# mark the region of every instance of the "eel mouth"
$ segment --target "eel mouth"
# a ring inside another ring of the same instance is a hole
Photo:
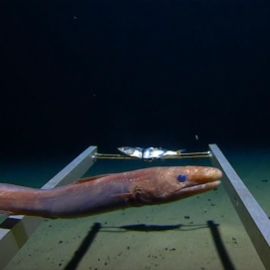
[[[193,196],[215,189],[220,185],[221,181],[219,180],[214,180],[214,181],[203,183],[194,184],[193,186],[188,186],[181,189],[173,194],[171,194],[170,198],[167,202],[172,201],[180,200]]]
[[[189,197],[206,192],[217,188],[221,183],[221,181],[220,180],[216,180],[214,181],[195,185],[186,187],[179,190],[175,196],[176,197],[179,199],[181,199]]]

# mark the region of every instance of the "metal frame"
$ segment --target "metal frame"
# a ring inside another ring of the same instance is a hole
[[[266,270],[270,270],[270,221],[265,213],[235,171],[218,147],[218,146],[212,143],[209,147],[212,154],[212,163],[223,171],[224,175],[223,180],[223,184],[237,213],[241,220],[261,260],[264,265]]]
[[[266,270],[270,270],[270,221],[267,216],[242,181],[216,144],[209,144],[210,151],[206,152],[184,153],[178,157],[166,158],[169,159],[196,158],[211,158],[213,165],[218,167],[224,172],[223,184],[257,252]],[[11,216],[0,224],[0,250],[6,250],[0,253],[0,269],[4,269],[5,267],[25,243],[31,236],[41,223],[43,219],[34,217],[22,216]],[[51,189],[57,186],[71,183],[81,177],[94,163],[98,159],[133,159],[122,155],[106,154],[98,154],[96,146],[90,146],[46,184],[41,189]]]
[[[44,220],[40,218],[25,216],[10,216],[0,224],[0,251],[5,250],[5,252],[0,252],[0,269],[4,269],[11,260],[25,243],[32,235],[42,222]],[[78,179],[82,177],[89,169],[94,163],[96,159],[95,156],[97,151],[97,147],[91,146],[83,152],[63,169],[57,174],[48,182],[41,189],[50,189],[58,186],[67,184],[73,182]]]

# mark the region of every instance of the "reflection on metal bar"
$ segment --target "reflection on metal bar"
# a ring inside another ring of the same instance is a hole
[[[222,169],[224,173],[224,179],[223,184],[244,226],[252,242],[266,269],[266,270],[270,270],[270,221],[258,203],[249,191],[232,167],[220,150],[217,145],[213,144],[208,146],[212,153],[212,160],[214,165],[216,165]]]
[[[24,216],[11,216],[4,221],[0,225],[0,269],[4,269],[6,266],[19,250],[31,236],[41,223],[43,219],[34,217]],[[50,189],[60,185],[67,184],[72,182],[78,179],[87,172],[88,169],[92,166],[95,161],[95,155],[97,151],[97,147],[93,146],[87,149],[76,158],[62,170],[56,175],[46,184],[41,189]]]
[[[209,151],[205,151],[207,152],[197,152],[185,153],[181,153],[181,155],[177,156],[168,156],[161,158],[165,160],[180,159],[184,159],[193,158],[191,159],[200,158],[207,158],[211,157],[211,152]],[[104,159],[123,160],[142,160],[144,159],[132,157],[124,155],[118,154],[111,154],[97,153],[96,156],[97,159]]]

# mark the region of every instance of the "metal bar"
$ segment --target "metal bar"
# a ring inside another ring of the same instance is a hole
[[[94,163],[96,159],[95,156],[96,156],[97,148],[96,146],[90,146],[62,170],[57,174],[48,182],[41,188],[44,189],[51,189],[61,185],[65,185],[70,183],[76,180],[86,173],[89,169]]]
[[[229,196],[231,201],[245,228],[261,260],[264,265],[266,270],[270,270],[270,221],[265,213],[240,178],[230,164],[218,147],[218,146],[212,143],[209,147],[212,153],[212,161],[214,165],[216,165],[222,169],[224,173],[223,184]]]
[[[43,220],[42,218],[31,217],[27,216],[11,216],[4,221],[0,225],[0,269],[4,269],[10,261],[16,254],[19,250],[31,236],[39,226]],[[48,182],[41,189],[51,189],[58,186],[70,183],[78,179],[88,171],[95,161],[95,155],[97,151],[97,147],[91,146],[83,152],[63,169],[57,174]]]
[[[179,159],[198,158],[207,158],[211,157],[211,155],[210,151],[206,151],[208,152],[200,152],[182,153],[177,156],[166,156],[163,158],[162,159],[166,160]],[[111,154],[97,153],[96,156],[97,159],[105,159],[124,160],[145,160],[145,159],[138,158],[134,157],[127,156],[119,154]]]

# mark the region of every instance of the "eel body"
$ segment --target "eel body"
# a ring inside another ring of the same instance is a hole
[[[182,167],[155,167],[119,173],[98,176],[82,179],[72,184],[49,190],[36,189],[9,184],[0,184],[0,215],[22,215],[37,216],[47,218],[73,218],[89,216],[127,208],[167,203],[179,200],[215,189],[219,186],[222,176],[222,172],[216,168],[195,166],[186,166]]]

